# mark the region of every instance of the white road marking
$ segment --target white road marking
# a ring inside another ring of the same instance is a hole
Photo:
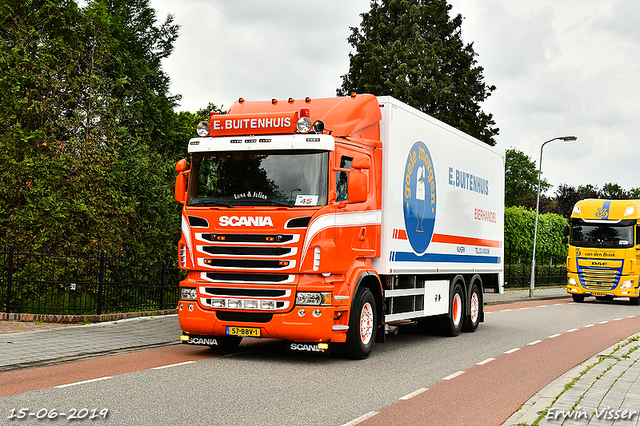
[[[93,379],[82,381],[67,384],[55,386],[55,388],[63,388],[67,387],[72,386],[89,383],[98,381],[105,380],[113,378],[112,376],[107,376],[105,377],[104,377]]]
[[[428,388],[422,388],[415,391],[404,396],[399,398],[401,400],[407,400],[412,398],[428,390]]]
[[[195,363],[195,361],[186,361],[188,362],[183,362],[174,364],[166,365],[152,368],[152,369],[157,370],[167,368],[184,365]]]

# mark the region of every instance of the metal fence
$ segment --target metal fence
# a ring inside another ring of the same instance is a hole
[[[531,253],[524,253],[519,255],[505,247],[504,282],[505,288],[518,288],[530,286],[531,270]],[[535,287],[552,286],[562,286],[566,285],[567,277],[566,263],[565,259],[555,259],[538,254],[536,258],[535,275]]]
[[[141,263],[120,257],[109,256],[105,251],[94,253],[57,254],[38,252],[26,252],[10,247],[0,252],[0,312],[87,315],[137,311],[160,310],[176,307],[179,297],[178,283],[184,274],[179,268],[166,262],[148,263]]]

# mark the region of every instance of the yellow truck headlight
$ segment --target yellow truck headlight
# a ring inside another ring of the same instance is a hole
[[[629,289],[633,288],[634,282],[634,280],[627,280],[623,282],[622,282],[619,288],[622,289]]]
[[[568,277],[567,285],[572,286],[577,286],[578,284],[575,278],[571,277]]]

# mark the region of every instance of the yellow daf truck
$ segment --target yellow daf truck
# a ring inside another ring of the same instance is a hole
[[[627,297],[634,306],[640,304],[639,291],[640,247],[640,200],[619,200],[585,199],[575,204],[572,214],[570,225],[565,228],[565,243],[569,243],[567,262],[567,292],[572,295],[574,301],[582,303],[587,296],[593,296],[599,300],[611,300],[617,297]]]

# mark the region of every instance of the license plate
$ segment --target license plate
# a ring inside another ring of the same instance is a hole
[[[226,334],[229,335],[241,336],[254,337],[260,337],[261,333],[260,328],[240,327],[226,327]]]
[[[607,295],[605,292],[592,292],[593,296],[604,297]]]

